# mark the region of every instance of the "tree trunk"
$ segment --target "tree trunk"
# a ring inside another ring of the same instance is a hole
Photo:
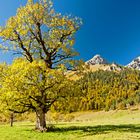
[[[13,127],[14,118],[14,114],[12,112],[10,115],[10,126]]]
[[[40,131],[43,132],[47,131],[46,124],[46,119],[45,114],[47,113],[45,113],[41,110],[40,110],[36,112],[36,125],[35,129]]]

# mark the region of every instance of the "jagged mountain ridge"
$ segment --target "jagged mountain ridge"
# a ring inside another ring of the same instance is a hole
[[[117,64],[118,63],[110,63],[103,58],[102,59],[101,55],[95,55],[93,58],[85,62],[86,66],[89,66],[85,68],[87,69],[84,71],[85,73],[90,71],[94,72],[99,70],[110,71],[120,72],[120,71],[125,69],[128,68],[136,69],[140,70],[140,67],[137,67],[140,66],[140,57],[137,58],[132,61],[132,62],[125,66]],[[68,77],[70,77],[70,79],[75,79],[73,80],[79,79],[79,75],[78,77],[75,72],[69,71],[67,73]],[[138,66],[136,66],[137,64]]]
[[[111,71],[119,71],[123,70],[123,67],[117,64],[113,63],[107,66],[106,67],[104,70]]]
[[[94,57],[86,62],[85,63],[93,67],[97,66],[97,64],[99,68],[99,65],[102,65],[102,68],[100,69],[111,71],[119,71],[123,69],[123,67],[130,68],[138,70],[140,70],[140,56],[131,61],[130,63],[125,66],[121,66],[118,64],[114,63],[110,63],[105,59],[100,56],[102,55],[95,55]],[[103,67],[104,64],[104,69]]]
[[[126,67],[134,69],[140,70],[140,56],[138,57],[133,60],[132,59],[132,63],[131,61],[127,66],[126,64]]]
[[[123,68],[119,65],[115,63],[110,63],[105,59],[100,56],[102,55],[97,55],[99,54],[96,55],[91,59],[85,62],[86,64],[90,66],[90,70],[94,71],[99,70],[114,71],[121,71]]]

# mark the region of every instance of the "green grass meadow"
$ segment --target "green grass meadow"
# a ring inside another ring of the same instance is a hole
[[[74,113],[75,117],[73,121],[71,122],[59,122],[54,124],[54,128],[53,132],[49,132],[43,133],[34,131],[34,125],[33,123],[21,122],[23,123],[16,122],[13,127],[8,126],[10,125],[0,125],[0,140],[140,140],[140,110],[131,111],[126,110],[128,111],[115,111],[103,112],[105,111],[99,112],[86,112]]]

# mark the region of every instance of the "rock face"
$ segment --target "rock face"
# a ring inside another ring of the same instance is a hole
[[[86,62],[85,63],[87,64],[94,69],[94,68],[99,69],[105,70],[108,71],[120,71],[124,69],[126,68],[124,67],[127,67],[133,69],[140,70],[140,56],[136,58],[131,62],[127,65],[125,66],[121,66],[115,63],[108,63],[108,61],[107,61],[99,55],[95,55],[94,57]]]
[[[103,64],[109,64],[106,60],[99,55],[95,55],[94,57],[86,62],[86,64],[90,65]]]
[[[113,63],[109,65],[104,68],[105,71],[119,71],[123,70],[123,66],[122,68],[120,65]]]
[[[124,69],[124,67],[119,65],[115,63],[109,63],[103,58],[99,55],[95,55],[92,59],[89,60],[85,63],[88,64],[90,66],[90,70],[94,71],[98,70],[111,71],[120,71]]]
[[[133,69],[135,69],[140,70],[140,56],[136,58],[131,62],[127,65],[125,66]]]

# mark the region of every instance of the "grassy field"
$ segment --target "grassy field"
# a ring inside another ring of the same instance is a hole
[[[12,128],[7,125],[0,125],[0,140],[140,140],[140,110],[128,110],[126,111],[115,111],[103,112],[105,111],[93,113],[95,112],[83,112],[71,114],[75,116],[75,117],[73,121],[68,123],[66,122],[56,123],[55,126],[54,131],[45,133],[36,132],[33,130],[34,126],[32,123],[15,123],[13,128]]]

